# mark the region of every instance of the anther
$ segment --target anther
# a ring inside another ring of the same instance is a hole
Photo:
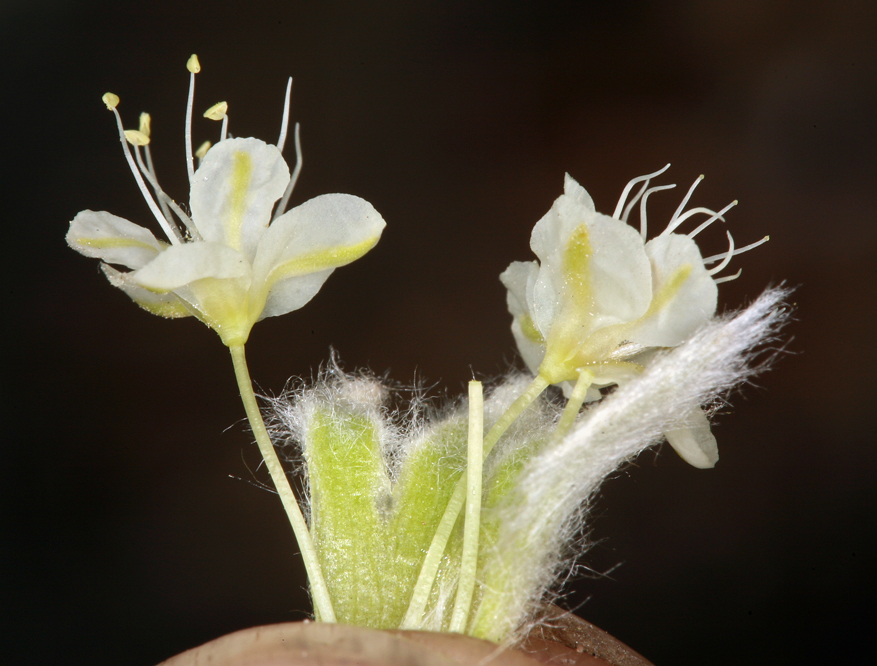
[[[140,114],[139,123],[139,131],[147,137],[150,137],[151,133],[151,117],[149,113],[144,112]]]
[[[228,106],[227,102],[220,102],[208,108],[208,110],[204,112],[203,117],[217,121],[221,120],[226,117]]]
[[[114,110],[120,101],[119,97],[112,93],[108,92],[102,96],[102,100],[106,105],[108,110]]]
[[[192,54],[188,60],[186,66],[189,72],[193,74],[199,73],[201,68],[199,60],[196,54]]]
[[[212,145],[210,141],[204,141],[195,152],[195,156],[200,160],[203,160],[205,156]]]
[[[149,136],[138,130],[125,130],[124,135],[129,143],[135,146],[145,146],[149,144],[150,140]]]
[[[221,130],[220,141],[224,141],[227,136],[228,120],[227,109],[228,111],[228,106],[226,102],[220,102],[209,108],[203,115],[206,118],[217,121],[222,119],[222,125]]]

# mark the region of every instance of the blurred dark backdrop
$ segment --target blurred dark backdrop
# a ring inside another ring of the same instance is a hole
[[[389,222],[383,240],[367,258],[337,272],[314,301],[298,312],[257,325],[248,346],[252,373],[264,392],[279,392],[290,375],[309,376],[335,347],[347,369],[365,366],[405,383],[420,379],[456,395],[472,374],[495,377],[517,361],[498,273],[512,260],[529,258],[528,231],[561,192],[565,170],[586,186],[602,211],[610,213],[626,181],[670,162],[676,193],[653,196],[655,225],[699,173],[707,174],[694,202],[716,208],[739,197],[729,221],[740,244],[771,234],[771,243],[734,261],[744,275],[721,289],[722,308],[737,308],[772,283],[799,285],[788,356],[733,401],[716,428],[723,459],[711,472],[689,468],[669,451],[650,452],[606,486],[592,527],[599,544],[582,561],[607,576],[572,580],[568,604],[660,665],[854,663],[875,623],[876,456],[873,432],[877,226],[875,198],[877,9],[872,2],[734,0],[710,2],[438,1],[302,2],[5,0],[0,6],[0,43],[5,327],[2,475],[3,650],[21,664],[150,664],[234,629],[307,617],[300,560],[276,498],[251,482],[259,457],[245,430],[228,357],[216,336],[195,320],[165,321],[142,312],[63,242],[68,222],[82,208],[105,210],[147,224],[150,218],[120,152],[113,121],[99,99],[107,89],[119,94],[125,123],[132,128],[141,109],[153,113],[153,153],[166,191],[187,199],[182,137],[189,53],[201,56],[196,110],[227,99],[233,134],[276,140],[286,76],[295,76],[293,118],[302,124],[305,165],[295,202],[336,190],[369,199]],[[195,144],[218,133],[218,124],[196,122]],[[723,233],[705,234],[708,253],[723,248]]]

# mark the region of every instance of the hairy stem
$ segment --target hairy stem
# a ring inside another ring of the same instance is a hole
[[[320,621],[335,622],[335,615],[309,530],[288,479],[283,469],[266,428],[254,394],[245,356],[244,344],[229,346],[241,397],[252,430],[267,468],[292,526],[304,563],[309,580],[316,616]]]

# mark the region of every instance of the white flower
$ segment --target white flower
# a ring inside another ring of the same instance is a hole
[[[281,153],[285,138],[289,103],[288,86],[282,134],[277,147],[253,138],[227,138],[227,105],[222,103],[209,109],[205,116],[223,120],[222,139],[204,154],[204,147],[196,153],[203,158],[196,172],[192,155],[190,124],[194,75],[200,68],[194,55],[189,64],[191,83],[186,129],[190,183],[190,218],[158,187],[149,151],[149,117],[141,118],[140,131],[124,131],[116,107],[119,98],[109,93],[103,99],[116,116],[126,158],[149,205],[171,244],[157,239],[149,230],[107,212],[84,210],[73,219],[66,239],[72,248],[87,256],[100,258],[109,281],[150,312],[167,317],[195,316],[215,330],[229,347],[245,343],[255,321],[299,309],[314,296],[333,270],[362,256],[376,244],[386,223],[370,203],[349,194],[321,195],[285,213],[286,202],[299,172],[301,158],[297,143],[298,163],[292,178]],[[186,232],[181,232],[170,213],[172,208]],[[122,272],[108,264],[126,266],[131,272]],[[126,141],[135,146],[136,164]],[[146,163],[142,158],[140,147],[146,147]],[[158,203],[143,180],[149,181]]]
[[[530,245],[540,262],[513,262],[500,278],[508,289],[508,304],[513,317],[512,330],[527,367],[550,383],[562,385],[568,396],[574,383],[584,376],[589,385],[587,400],[599,399],[599,387],[622,383],[638,374],[656,350],[679,346],[716,313],[717,283],[736,277],[714,279],[714,275],[725,268],[730,258],[767,240],[736,250],[729,233],[730,249],[721,255],[704,259],[692,237],[720,218],[736,201],[718,213],[701,207],[682,212],[699,180],[695,182],[662,233],[646,243],[646,200],[651,193],[674,186],[648,187],[650,179],[666,169],[634,180],[625,188],[612,217],[598,213],[589,194],[567,174],[563,194],[533,229]],[[716,447],[705,416],[699,409],[683,417],[679,430],[667,433],[668,440],[687,461],[697,466],[712,466],[717,459]],[[690,216],[702,213],[710,217],[687,236],[673,233]],[[635,203],[640,200],[640,231],[626,224],[627,216]],[[625,208],[628,193],[638,181],[644,184]],[[706,265],[721,262],[709,270]]]

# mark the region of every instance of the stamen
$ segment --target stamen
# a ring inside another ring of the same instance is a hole
[[[203,142],[196,151],[195,154],[199,161],[199,167],[202,160],[203,160],[212,145],[209,140]]]
[[[678,217],[688,202],[695,189],[704,178],[702,173],[694,182],[671,218],[667,228],[663,233],[665,234],[673,231],[680,223]]]
[[[179,229],[172,225],[168,221],[162,214],[149,191],[137,166],[128,144],[120,115],[116,107],[119,102],[119,97],[111,93],[107,93],[102,98],[108,109],[112,111],[116,119],[120,139],[126,159],[138,185],[151,211],[172,244],[178,244],[183,242]]]
[[[672,185],[657,186],[646,191],[643,193],[640,205],[640,229],[641,237],[645,240],[647,236],[647,219],[646,204],[648,196],[655,192],[675,188],[675,184],[670,184]]]
[[[708,271],[711,276],[714,275],[722,270],[727,266],[734,254],[734,242],[730,232],[726,232],[729,243],[729,250],[725,253],[724,258],[719,265]]]
[[[170,208],[172,209],[189,233],[190,237],[195,240],[201,240],[201,236],[189,217],[183,212],[179,205],[164,192],[159,185],[154,172],[148,164],[144,164],[138,145],[134,147],[138,165],[141,171],[154,190],[165,217],[172,226],[174,223]]]
[[[280,135],[277,143],[277,147],[282,154],[284,147],[287,133],[290,109],[291,88],[293,81],[292,77],[289,77],[286,89],[284,107]]]
[[[139,124],[139,131],[149,137],[151,136],[151,117],[149,113],[144,112],[140,114]]]
[[[639,189],[637,193],[626,206],[622,214],[621,218],[619,218],[622,222],[627,222],[630,213],[633,207],[643,194],[643,193],[647,188],[650,181],[646,180]]]
[[[173,223],[173,217],[166,200],[170,198],[157,186],[157,177],[151,155],[151,150],[148,142],[142,146],[145,154],[146,171],[143,170],[143,162],[140,155],[140,151],[135,148],[135,154],[137,158],[137,162],[144,174],[148,173],[151,177],[149,180],[158,199],[158,203],[166,219]],[[149,113],[143,112],[140,116],[140,122],[139,129],[140,133],[151,139],[151,117]]]
[[[699,208],[693,209],[681,217],[678,221],[680,223],[692,215],[701,212],[712,215],[707,221],[698,226],[695,230],[688,234],[688,238],[693,238],[717,220],[725,221],[723,215],[729,210],[738,204],[738,200],[735,200],[717,213],[704,208]]]
[[[734,256],[741,254],[757,247],[769,241],[771,236],[766,236],[758,241],[735,250],[734,251]],[[721,254],[715,255],[704,259],[704,264],[713,263],[726,256],[726,252]]]
[[[124,133],[127,140],[130,144],[138,147],[148,145],[150,141],[150,137],[138,130],[125,130]]]
[[[187,63],[187,68],[190,73],[190,82],[186,113],[185,136],[187,172],[190,186],[194,179],[194,160],[192,150],[192,141],[191,126],[194,96],[195,73],[200,72],[200,64],[196,54],[192,54]]]
[[[300,140],[300,124],[296,122],[295,129],[295,138],[296,164],[291,177],[290,181],[278,206],[272,221],[276,219],[285,212],[289,202],[290,197],[299,177],[303,161]]]
[[[730,276],[726,276],[721,278],[714,278],[713,280],[715,284],[719,284],[735,280],[742,274],[742,269],[739,269],[736,273]]]
[[[211,106],[208,110],[204,112],[203,116],[209,119],[218,121],[219,120],[223,121],[220,141],[225,140],[227,136],[228,116],[227,117],[228,104],[223,101]]]
[[[627,197],[634,185],[640,182],[646,181],[665,172],[670,166],[669,162],[665,167],[660,170],[653,173],[635,178],[626,185],[620,197],[612,217],[619,220],[619,215],[624,207],[624,204]]]

